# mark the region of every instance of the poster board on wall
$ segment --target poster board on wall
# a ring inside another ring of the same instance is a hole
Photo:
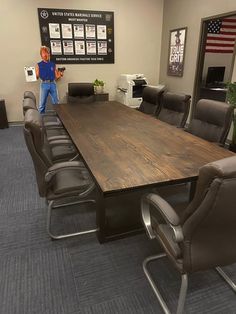
[[[42,45],[49,47],[51,51],[51,60],[58,64],[70,64],[83,63],[87,64],[91,63],[114,63],[114,13],[106,11],[71,10],[67,9],[38,8],[38,12],[41,40]]]
[[[185,49],[186,41],[187,27],[176,29],[170,31],[169,47],[168,64],[167,74],[173,76],[183,77],[184,63]]]

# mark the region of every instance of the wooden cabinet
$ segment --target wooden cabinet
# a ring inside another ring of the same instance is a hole
[[[95,101],[108,101],[109,99],[109,94],[107,93],[97,93],[99,94],[95,94]]]

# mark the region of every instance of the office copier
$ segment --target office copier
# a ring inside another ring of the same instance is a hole
[[[146,79],[143,74],[121,74],[118,80],[117,92],[117,96],[116,98],[119,102],[128,106],[132,108],[136,108],[139,107],[142,101],[142,94],[144,87],[148,84]]]

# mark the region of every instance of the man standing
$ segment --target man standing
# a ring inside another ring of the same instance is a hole
[[[42,61],[37,64],[36,67],[36,77],[41,79],[40,93],[39,108],[39,112],[43,114],[44,113],[45,113],[47,98],[49,94],[50,94],[52,101],[53,104],[58,104],[59,101],[58,96],[57,86],[55,80],[56,80],[63,76],[63,71],[56,70],[56,66],[54,62],[50,61],[50,50],[47,46],[42,46],[40,49],[40,53],[42,60]]]

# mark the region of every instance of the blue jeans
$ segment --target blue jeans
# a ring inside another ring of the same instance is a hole
[[[39,108],[39,112],[41,113],[45,113],[47,98],[49,94],[51,96],[52,104],[58,104],[59,102],[57,88],[57,86],[55,82],[42,82],[40,88],[40,93]]]

